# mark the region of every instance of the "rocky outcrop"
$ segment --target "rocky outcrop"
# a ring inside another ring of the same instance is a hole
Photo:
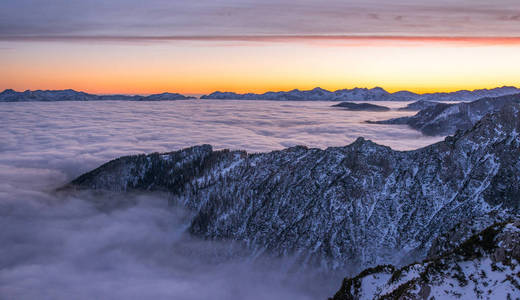
[[[397,268],[391,265],[383,265],[365,270],[355,277],[345,279],[340,289],[331,300],[376,299],[445,299],[449,298],[478,299],[517,299],[520,295],[520,221],[511,220],[506,222],[496,223],[468,239],[457,247],[439,257]]]
[[[434,245],[448,244],[438,240],[458,226],[463,235],[457,237],[459,241],[493,223],[518,213],[520,201],[520,106],[509,104],[498,111],[487,115],[466,133],[461,131],[441,142],[418,150],[404,152],[391,149],[360,138],[351,145],[324,149],[310,149],[300,146],[267,153],[249,154],[243,151],[214,151],[208,144],[169,153],[132,156],[116,159],[74,180],[68,188],[103,189],[115,191],[158,190],[170,192],[171,202],[191,209],[193,216],[189,230],[192,234],[209,239],[230,239],[243,242],[256,256],[265,251],[279,255],[292,255],[297,265],[316,264],[328,269],[354,265],[358,269],[381,264],[397,264],[425,258]],[[449,240],[451,244],[457,245],[458,241]]]
[[[376,105],[368,103],[360,103],[346,102],[342,102],[331,106],[334,107],[340,107],[346,110],[353,111],[388,111],[391,109],[390,108],[383,106]]]
[[[404,117],[382,121],[368,121],[369,123],[380,124],[395,124],[400,125],[405,124],[421,132],[426,135],[446,135],[453,134],[458,130],[465,130],[469,129],[485,115],[499,110],[505,106],[520,102],[520,94],[511,95],[494,98],[485,98],[468,103],[463,102],[456,104],[451,104],[441,103],[426,108],[422,110],[415,115],[410,117]]]

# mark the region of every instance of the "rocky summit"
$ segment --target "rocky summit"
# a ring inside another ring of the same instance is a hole
[[[296,265],[319,265],[326,269],[353,267],[357,270],[381,264],[395,264],[400,265],[441,253],[445,247],[455,247],[476,232],[519,213],[520,189],[520,105],[510,104],[484,117],[471,128],[430,146],[412,151],[396,151],[361,138],[347,146],[322,149],[310,149],[300,146],[267,153],[249,154],[243,151],[214,150],[207,144],[169,153],[129,156],[114,160],[72,181],[68,188],[119,191],[168,191],[173,203],[187,207],[193,212],[189,232],[203,238],[242,241],[255,256],[265,252],[282,256],[293,256]]]

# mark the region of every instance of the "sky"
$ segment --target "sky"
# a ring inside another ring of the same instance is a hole
[[[437,1],[415,0],[292,1],[286,0],[200,0],[196,1],[136,0],[2,0],[0,7],[0,89],[11,88],[16,90],[72,88],[97,93],[136,93],[145,94],[168,91],[202,95],[216,90],[237,92],[300,89],[319,87],[331,89],[380,86],[390,91],[406,89],[418,92],[449,91],[460,89],[489,88],[506,85],[520,85],[520,2],[515,0],[441,0]]]

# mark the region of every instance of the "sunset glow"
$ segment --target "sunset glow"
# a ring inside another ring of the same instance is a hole
[[[0,47],[2,71],[0,89],[13,88],[18,90],[31,89],[58,89],[71,88],[96,93],[140,93],[145,94],[166,91],[173,91],[190,94],[201,94],[219,90],[242,92],[264,92],[269,90],[308,89],[318,86],[332,90],[344,88],[380,86],[390,91],[406,89],[418,92],[451,91],[461,89],[489,88],[506,85],[520,85],[520,59],[514,59],[520,52],[520,43],[513,39],[502,40],[492,39],[429,39],[421,38],[409,39],[369,38],[341,39],[308,38],[304,39],[245,41],[182,41],[144,42],[31,41],[3,42]]]
[[[481,0],[442,0],[434,3],[424,0],[396,0],[350,1],[328,0],[320,2],[306,0],[295,3],[289,0],[256,1],[252,0],[215,1],[205,0],[191,2],[151,0],[145,4],[136,0],[52,1],[45,5],[35,0],[8,1],[3,4],[0,19],[0,89],[58,89],[71,88],[97,93],[154,93],[167,91],[202,95],[216,90],[240,92],[263,92],[271,90],[308,89],[318,86],[331,90],[344,88],[380,86],[390,91],[405,89],[417,92],[450,91],[461,89],[491,88],[506,85],[520,85],[520,28],[518,21],[520,2],[512,0],[499,0],[492,3]]]

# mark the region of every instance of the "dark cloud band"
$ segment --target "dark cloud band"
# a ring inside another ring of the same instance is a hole
[[[343,42],[347,43],[380,42],[429,42],[452,43],[483,45],[520,45],[520,36],[418,36],[376,35],[271,35],[198,35],[158,36],[128,36],[106,35],[45,35],[25,36],[21,35],[19,36],[0,36],[0,41],[19,41],[42,42],[51,42],[55,41],[62,42],[135,42],[169,42],[184,41],[207,42],[278,42],[282,43],[287,42]]]
[[[293,1],[289,0],[216,0],[181,1],[150,0],[145,2],[138,0],[113,0],[109,1],[95,0],[86,1],[72,0],[4,0],[0,6],[0,34],[3,38],[29,36],[44,39],[53,39],[57,36],[72,36],[76,39],[96,36],[98,40],[116,38],[142,40],[179,39],[185,35],[207,40],[214,39],[223,40],[225,36],[244,37],[253,36],[256,41],[259,35],[319,35],[452,36],[520,36],[520,3],[516,0],[497,0],[492,3],[481,0],[439,0],[434,3],[426,0],[374,0],[370,1],[352,0],[347,1],[333,0],[312,1],[308,0]]]

